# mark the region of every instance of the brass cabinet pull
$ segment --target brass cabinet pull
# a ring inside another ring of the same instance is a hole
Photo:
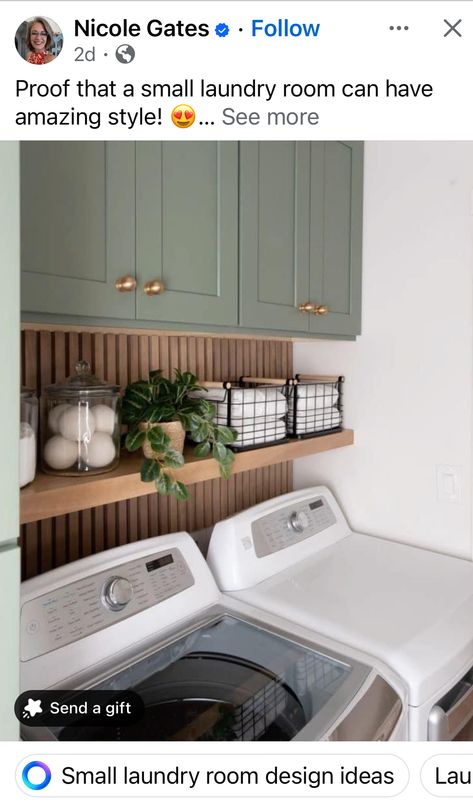
[[[299,304],[298,308],[300,312],[306,313],[315,312],[316,306],[316,305],[309,301]]]
[[[145,282],[143,292],[149,296],[153,296],[161,294],[165,291],[165,287],[164,283],[158,280],[151,281]]]
[[[131,275],[126,275],[128,276],[121,277],[116,280],[115,285],[116,290],[120,292],[130,292],[136,289],[137,283],[135,278]]]
[[[299,304],[298,308],[300,312],[307,313],[311,313],[315,315],[323,315],[327,314],[328,310],[327,306],[323,305],[318,305],[310,301],[309,301]]]

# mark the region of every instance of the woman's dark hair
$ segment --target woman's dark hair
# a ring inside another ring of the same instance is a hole
[[[48,51],[51,49],[53,42],[53,33],[51,28],[49,24],[45,19],[40,17],[36,17],[28,23],[26,34],[26,43],[29,49],[31,47],[31,30],[32,26],[36,23],[40,23],[43,27],[47,34],[46,43],[44,49]]]

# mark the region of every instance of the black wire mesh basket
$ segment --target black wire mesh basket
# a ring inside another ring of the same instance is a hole
[[[214,404],[216,409],[215,423],[230,427],[237,431],[237,440],[229,446],[235,450],[252,449],[287,442],[286,416],[287,412],[287,397],[286,393],[287,379],[271,379],[248,377],[243,377],[237,382],[226,381],[221,383],[209,382],[201,383],[209,390],[205,397]]]
[[[343,405],[342,392],[344,377],[324,376],[301,374],[297,374],[293,383],[286,386],[286,390],[288,406],[287,417],[287,432],[290,437],[303,438],[320,436],[333,432],[342,430],[343,416]]]

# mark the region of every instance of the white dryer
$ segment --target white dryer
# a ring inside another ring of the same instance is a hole
[[[133,543],[83,559],[23,583],[21,618],[21,685],[24,692],[34,691],[36,701],[44,690],[59,692],[71,691],[136,692],[144,703],[144,716],[128,726],[96,726],[77,722],[52,726],[23,726],[23,739],[92,740],[314,740],[335,737],[341,740],[368,736],[367,725],[387,738],[401,726],[404,695],[377,673],[374,663],[360,659],[355,650],[339,651],[325,639],[316,639],[312,631],[285,625],[276,615],[255,614],[245,604],[226,604],[199,550],[188,533],[178,533]]]
[[[349,646],[365,656],[367,662],[377,661],[393,670],[407,686],[409,697],[409,740],[434,740],[469,739],[473,707],[473,563],[352,531],[331,492],[324,486],[294,492],[263,503],[217,524],[213,530],[208,553],[208,562],[221,590],[234,601],[276,616],[287,629],[290,621],[313,632],[315,638],[327,637],[340,651]]]

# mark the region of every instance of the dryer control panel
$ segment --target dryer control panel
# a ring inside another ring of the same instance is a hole
[[[342,539],[350,535],[351,531],[341,509],[329,488],[322,485],[292,492],[266,501],[216,524],[213,531],[207,555],[207,561],[221,590],[231,592],[253,587],[295,564],[308,559]]]
[[[251,528],[255,553],[258,558],[265,557],[316,535],[336,523],[336,518],[329,504],[324,496],[318,496],[270,513],[252,522]]]
[[[114,569],[96,573],[38,596],[24,604],[21,612],[22,644],[21,660],[27,661],[88,636],[162,602],[194,585],[194,577],[184,557],[178,548],[173,548],[117,565]]]

